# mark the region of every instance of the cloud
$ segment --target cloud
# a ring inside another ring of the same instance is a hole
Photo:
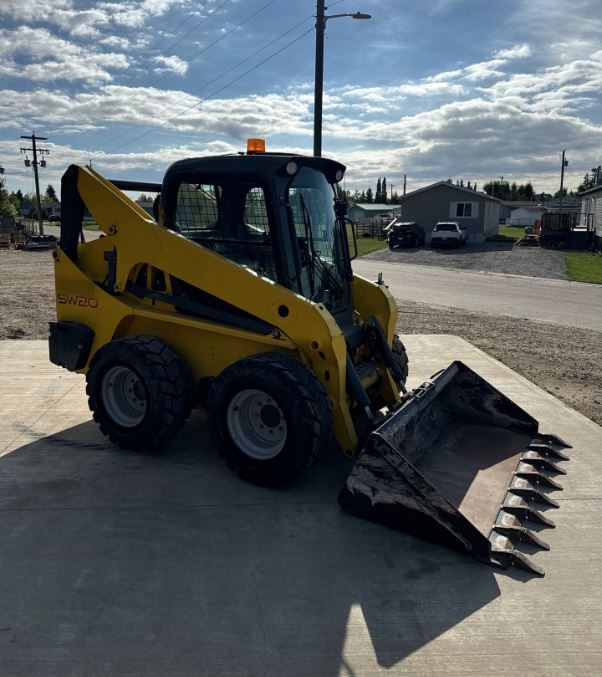
[[[40,81],[65,80],[108,81],[113,78],[108,70],[120,70],[128,67],[129,59],[123,54],[111,52],[99,52],[76,44],[58,37],[44,28],[34,28],[22,26],[15,30],[0,29],[0,74],[25,79]]]
[[[153,70],[158,73],[167,72],[171,72],[180,75],[184,75],[188,70],[188,63],[174,54],[173,56],[159,56],[154,59],[154,62],[160,65]]]
[[[66,31],[79,36],[97,34],[96,26],[105,26],[111,23],[132,28],[139,28],[153,18],[164,14],[175,6],[189,4],[190,0],[128,0],[121,2],[101,2],[91,9],[77,9],[75,0],[8,0],[2,0],[0,7],[0,15],[5,15],[19,22],[32,23],[46,23],[55,25]],[[210,0],[210,5],[216,0]]]

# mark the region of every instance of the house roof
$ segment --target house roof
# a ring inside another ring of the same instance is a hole
[[[360,203],[356,202],[351,205],[366,211],[390,211],[395,209],[400,206],[396,204],[370,203]]]
[[[412,196],[428,191],[441,186],[445,186],[456,190],[474,197],[482,198],[499,203],[502,201],[497,198],[492,197],[480,191],[478,192],[465,187],[458,186],[447,181],[439,181],[434,183],[407,193],[399,198],[401,202]]]
[[[541,202],[535,201],[510,201],[502,200],[503,205],[512,209],[517,208],[543,209]]]

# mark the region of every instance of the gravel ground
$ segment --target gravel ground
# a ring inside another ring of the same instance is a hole
[[[499,360],[598,423],[602,425],[602,332],[564,327],[543,322],[538,322],[408,302],[400,303],[399,333],[435,333],[459,335]],[[50,252],[23,252],[0,250],[0,339],[45,339],[48,334],[48,322],[55,317],[55,308],[52,258]]]
[[[559,251],[526,247],[515,247],[510,243],[492,243],[470,244],[461,249],[432,249],[428,246],[416,249],[396,249],[392,251],[386,248],[371,253],[362,258],[368,259],[406,264],[427,265],[450,268],[559,279],[567,279],[563,253]]]
[[[29,252],[10,250],[0,250],[0,339],[39,339],[48,337],[48,322],[55,317],[55,305],[53,261],[50,251]]]
[[[450,334],[460,336],[500,361],[597,423],[602,425],[602,332],[561,326],[549,323],[493,315],[440,306],[404,302],[399,304],[398,332],[402,334]]]

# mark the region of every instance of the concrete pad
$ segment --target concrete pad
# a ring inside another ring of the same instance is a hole
[[[90,420],[82,378],[48,365],[46,342],[0,341],[0,520],[0,674],[15,677],[35,675],[267,676],[472,675],[483,674],[578,675],[600,674],[602,658],[601,525],[602,429],[463,340],[444,336],[407,336],[413,386],[454,359],[461,359],[540,420],[542,430],[558,434],[573,444],[564,491],[553,494],[562,505],[553,515],[558,528],[544,532],[552,550],[531,555],[547,574],[540,580],[517,570],[497,571],[461,554],[342,514],[335,499],[350,464],[344,457],[325,457],[298,485],[283,491],[260,489],[238,480],[220,462],[202,415],[195,414],[184,431],[158,454],[126,452],[107,443]]]

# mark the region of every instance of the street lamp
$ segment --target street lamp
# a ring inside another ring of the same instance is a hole
[[[327,20],[342,17],[350,17],[354,19],[370,19],[371,15],[359,12],[330,15],[325,15],[325,0],[317,0],[316,29],[315,75],[314,108],[314,156],[321,157],[322,141],[322,109],[323,87],[324,53],[324,37]]]

